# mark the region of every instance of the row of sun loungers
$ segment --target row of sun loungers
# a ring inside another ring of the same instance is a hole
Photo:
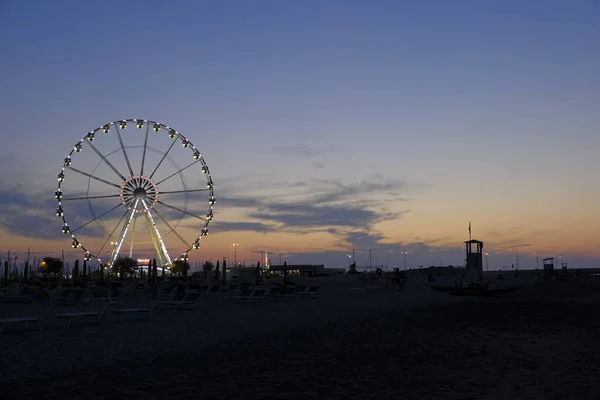
[[[265,301],[288,301],[301,298],[317,298],[319,293],[320,286],[273,287],[269,289],[243,287],[239,285],[232,285],[226,289],[215,285],[211,287],[191,284],[171,287],[158,293],[149,293],[145,284],[130,291],[122,291],[119,298],[113,298],[110,287],[95,286],[85,289],[62,289],[58,288],[53,291],[38,291],[38,296],[45,293],[49,297],[51,305],[40,317],[10,317],[0,318],[0,335],[6,325],[23,325],[29,329],[33,328],[41,330],[41,322],[55,306],[85,306],[84,310],[52,314],[58,325],[69,328],[75,319],[81,322],[96,322],[101,324],[106,313],[110,312],[112,321],[126,321],[130,316],[153,319],[155,309],[180,310],[194,310],[201,303],[204,298],[216,295],[223,292],[229,294],[224,298],[234,300],[238,303],[261,303]],[[141,300],[136,306],[123,308],[114,307],[128,302],[119,299],[126,295],[141,296]],[[36,297],[31,297],[32,301],[36,302]]]

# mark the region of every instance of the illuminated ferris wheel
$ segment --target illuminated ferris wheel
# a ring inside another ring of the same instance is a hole
[[[96,259],[111,266],[119,255],[125,254],[131,257],[144,257],[155,254],[159,264],[164,267],[173,263],[168,249],[177,252],[179,258],[187,260],[190,252],[199,248],[201,240],[208,232],[208,226],[213,217],[213,208],[215,203],[214,186],[209,169],[198,148],[187,138],[173,128],[157,122],[140,119],[126,119],[105,124],[88,133],[76,143],[65,159],[58,177],[58,187],[54,195],[58,203],[56,216],[62,219],[62,231],[72,238],[72,247],[82,249],[86,260]]]

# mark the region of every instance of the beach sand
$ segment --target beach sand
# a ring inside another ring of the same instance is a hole
[[[593,379],[599,376],[600,354],[597,282],[542,282],[512,297],[495,299],[454,297],[425,288],[420,277],[411,278],[404,293],[389,289],[349,292],[350,287],[359,286],[354,277],[335,278],[315,278],[312,282],[322,284],[323,297],[292,302],[248,305],[232,304],[221,299],[207,299],[198,310],[185,312],[158,312],[156,320],[73,327],[69,329],[48,328],[41,332],[12,333],[1,336],[0,381],[3,399],[105,398],[209,399],[506,399],[600,399],[600,384]]]

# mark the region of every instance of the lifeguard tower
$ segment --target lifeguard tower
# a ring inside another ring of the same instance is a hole
[[[471,239],[465,242],[466,248],[466,268],[467,276],[471,279],[481,280],[483,271],[483,242],[478,240]]]
[[[554,274],[554,258],[546,258],[544,259],[543,260],[543,276],[549,278],[553,276]]]

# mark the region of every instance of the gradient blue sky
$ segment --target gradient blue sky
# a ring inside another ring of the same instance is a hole
[[[401,250],[409,251],[409,265],[460,264],[465,257],[461,242],[468,239],[468,220],[473,222],[473,236],[483,241],[490,252],[490,268],[510,264],[518,247],[521,267],[535,267],[535,257],[563,256],[572,266],[600,266],[600,157],[600,4],[596,1],[223,1],[19,1],[0,2],[0,73],[0,111],[4,142],[0,150],[2,249],[23,252],[31,245],[39,253],[69,249],[70,242],[61,235],[51,199],[62,160],[75,141],[101,124],[123,118],[149,118],[177,128],[201,148],[215,180],[219,212],[209,236],[193,259],[233,257],[232,244],[238,242],[238,260],[256,260],[261,250],[282,254],[290,262],[319,262],[331,267],[347,265],[346,253],[356,245],[358,264],[367,264],[368,248],[373,249],[373,263],[402,264]]]

